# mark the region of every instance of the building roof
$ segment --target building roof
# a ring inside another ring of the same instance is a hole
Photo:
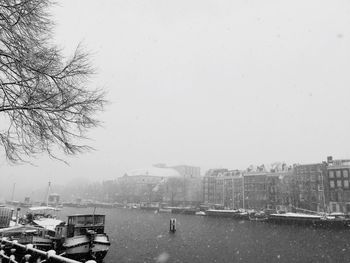
[[[169,168],[162,168],[154,167],[150,167],[148,168],[138,169],[132,170],[127,173],[128,176],[144,176],[163,177],[168,177],[166,178],[173,177],[181,177],[181,174],[177,171],[175,169]]]

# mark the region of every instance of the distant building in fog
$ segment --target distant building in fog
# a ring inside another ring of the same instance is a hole
[[[286,204],[289,200],[289,198],[285,196],[283,191],[289,189],[284,186],[284,178],[286,178],[293,175],[291,168],[284,165],[277,166],[272,164],[271,169],[267,170],[264,165],[260,166],[250,166],[246,171],[222,169],[212,169],[208,170],[203,178],[203,201],[206,205],[218,207],[224,207],[234,209],[244,208],[247,209],[255,209],[276,208],[276,206]]]
[[[326,190],[328,187],[329,209],[332,212],[339,212],[350,213],[350,191],[349,182],[350,164],[350,160],[332,160],[332,158],[328,158],[327,174],[325,184]]]
[[[333,160],[332,157],[328,157],[327,162],[323,162],[310,164],[297,164],[292,166],[288,166],[284,163],[274,163],[268,169],[264,165],[256,166],[252,165],[248,167],[246,171],[242,171],[223,169],[212,169],[208,170],[203,178],[203,202],[208,205],[219,207],[234,208],[258,209],[270,208],[275,209],[283,208],[287,210],[309,213],[318,212],[340,212],[350,214],[350,160]]]
[[[191,166],[185,165],[179,165],[178,166],[174,166],[170,167],[172,168],[179,172],[182,176],[189,178],[197,178],[201,176],[200,169],[200,167]]]
[[[239,208],[243,207],[242,183],[243,181],[242,172],[238,170],[218,169],[209,169],[203,178],[202,188],[203,186],[203,203],[210,206],[234,208]]]
[[[313,211],[325,211],[327,206],[325,186],[326,167],[327,167],[326,163],[316,163],[314,164],[307,164],[297,165],[294,167],[294,171],[296,187],[295,188],[299,197],[294,205],[298,208]]]
[[[60,202],[60,195],[55,193],[53,193],[49,195],[48,198],[48,204],[51,205],[55,206],[59,204]]]
[[[166,202],[173,205],[181,204],[198,203],[198,204],[202,201],[200,170],[190,166],[183,166],[169,167],[164,164],[158,164],[154,166],[146,169],[134,170],[127,173],[122,177],[118,179],[119,191],[117,194],[119,201],[134,202]]]
[[[174,169],[179,172],[181,176],[190,178],[196,177],[200,177],[201,175],[200,171],[200,167],[185,165],[167,166],[167,165],[163,163],[159,163],[152,166],[159,168],[169,168]]]
[[[245,208],[254,209],[263,209],[267,207],[267,173],[265,172],[247,172],[249,173],[244,173],[243,177],[244,187],[244,194]]]
[[[182,179],[182,176],[175,169],[169,168],[149,167],[149,168],[133,170],[127,173],[122,177],[117,179],[120,186],[121,185],[120,189],[121,193],[119,193],[120,197],[123,201],[132,202],[147,202],[162,201],[163,190],[163,186],[168,179],[177,178]]]

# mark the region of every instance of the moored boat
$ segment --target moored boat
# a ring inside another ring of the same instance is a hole
[[[172,211],[172,209],[171,208],[163,207],[165,208],[160,208],[158,209],[158,213],[171,213]]]
[[[63,221],[59,219],[57,219],[57,215],[56,213],[60,210],[58,209],[53,207],[47,206],[40,206],[36,207],[33,207],[29,208],[28,212],[25,219],[21,221],[25,224],[27,224],[40,227],[45,229],[53,233],[52,236],[54,236],[55,229],[57,225],[61,224]]]
[[[288,212],[289,213],[273,214],[269,214],[267,221],[270,222],[280,224],[291,224],[308,226],[328,228],[350,228],[350,219],[346,218],[338,217],[330,215],[326,215],[314,214],[314,215],[298,213],[294,213]]]
[[[280,213],[270,214],[268,217],[268,221],[274,223],[288,224],[309,225],[316,225],[316,222],[320,221],[322,216],[318,215],[314,215],[298,213],[286,212],[288,213]]]
[[[263,222],[267,221],[268,217],[266,213],[262,211],[258,212],[255,212],[249,213],[249,220],[252,221],[259,221]]]
[[[249,213],[244,210],[238,210],[220,209],[209,209],[205,211],[206,215],[210,216],[223,217],[227,217],[237,219],[248,220],[249,218]]]
[[[54,233],[51,232],[41,227],[37,227],[29,225],[17,225],[11,227],[0,229],[0,237],[5,237],[11,240],[15,240],[19,243],[24,245],[28,244],[32,244],[34,248],[37,248],[42,250],[47,251],[53,248],[53,241],[51,238]]]
[[[172,213],[178,214],[182,214],[195,215],[195,214],[198,210],[198,209],[191,207],[168,207],[170,208]]]
[[[200,216],[204,216],[207,214],[203,211],[199,211],[194,214]]]
[[[95,214],[88,214],[84,215],[78,215],[68,216],[68,225],[62,224],[56,227],[56,240],[63,240],[63,243],[60,249],[64,252],[66,257],[82,260],[81,259],[89,260],[87,259],[93,259],[97,261],[102,261],[109,249],[110,243],[108,236],[104,231],[105,221],[105,215]]]
[[[140,205],[140,209],[147,210],[159,210],[160,206],[159,203],[155,202],[141,202]]]
[[[239,210],[234,210],[216,209],[209,209],[205,211],[206,215],[210,216],[223,217],[235,217],[239,214]]]

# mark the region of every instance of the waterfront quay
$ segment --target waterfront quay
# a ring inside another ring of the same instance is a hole
[[[98,212],[106,215],[106,231],[110,237],[111,247],[104,261],[105,263],[124,262],[170,262],[310,262],[347,262],[350,257],[349,230],[322,229],[295,225],[280,225],[242,220],[235,220],[231,218],[224,218],[166,213],[156,213],[152,211],[137,209],[125,209],[121,208],[107,209],[97,208]],[[61,216],[77,213],[91,212],[91,209],[81,208],[64,208],[61,212]],[[169,232],[169,218],[176,218],[177,230],[174,234]]]

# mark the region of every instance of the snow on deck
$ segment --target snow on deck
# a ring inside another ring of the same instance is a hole
[[[37,225],[42,227],[51,231],[55,231],[55,227],[63,222],[64,221],[56,219],[50,218],[45,218],[41,219],[32,221]]]
[[[295,213],[287,212],[289,213],[279,214],[271,214],[271,216],[284,217],[289,218],[287,217],[291,217],[308,218],[320,218],[323,216],[317,215],[313,215],[305,214]]]

